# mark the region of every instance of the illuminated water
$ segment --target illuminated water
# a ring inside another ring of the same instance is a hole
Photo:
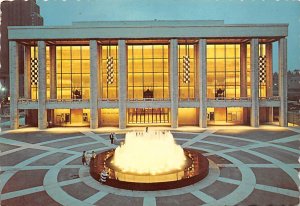
[[[162,174],[167,172],[179,170],[185,167],[186,161],[186,157],[183,150],[181,146],[177,145],[171,133],[162,131],[149,131],[147,132],[130,132],[126,134],[124,144],[116,148],[112,162],[112,164],[119,168],[121,171],[125,172],[141,174],[149,174],[153,175],[158,174]]]

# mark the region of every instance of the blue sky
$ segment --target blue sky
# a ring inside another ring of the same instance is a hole
[[[300,69],[300,0],[243,0],[245,1],[237,0],[63,0],[36,0],[41,10],[41,14],[44,18],[44,25],[70,25],[73,21],[130,20],[151,20],[155,19],[162,20],[224,20],[226,24],[255,23],[289,23],[288,48],[288,70]],[[274,70],[277,71],[277,48],[277,44],[274,44]]]

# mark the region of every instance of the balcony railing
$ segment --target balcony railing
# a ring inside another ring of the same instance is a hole
[[[116,102],[120,99],[113,99],[103,98],[99,98],[98,101],[112,102]]]
[[[169,101],[172,99],[168,98],[130,98],[132,99],[127,99],[127,101],[141,102],[144,101]]]
[[[225,97],[217,97],[215,98],[207,98],[208,101],[250,101],[251,99],[251,97],[235,97],[231,98]]]
[[[23,98],[19,98],[18,101],[18,103],[24,104],[37,103],[38,103],[38,99],[31,99]]]
[[[261,100],[272,101],[280,101],[280,97],[278,96],[274,96],[270,97],[262,97],[258,98]]]
[[[90,100],[88,99],[50,99],[46,101],[49,103],[76,103],[87,102]]]
[[[179,101],[185,101],[192,102],[199,101],[199,98],[179,98]]]

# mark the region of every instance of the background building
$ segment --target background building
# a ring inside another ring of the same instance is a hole
[[[15,0],[13,1],[2,1],[1,4],[1,47],[0,54],[1,58],[0,73],[0,81],[5,90],[0,93],[0,98],[7,97],[9,89],[9,58],[8,37],[8,33],[7,26],[16,26],[29,25],[33,26],[38,25],[43,25],[43,19],[40,15],[40,7],[36,4],[36,0],[30,0],[26,1],[22,0]],[[19,58],[19,70],[21,77],[23,74],[24,63],[23,58]],[[19,52],[18,56],[23,57],[24,53],[23,46],[19,46],[18,50]],[[20,78],[20,93],[22,96],[24,89],[21,87],[24,85],[23,78]]]
[[[33,27],[9,27],[9,35],[11,59],[10,63],[11,77],[11,128],[18,128],[18,109],[27,110],[27,122],[45,129],[48,123],[64,126],[88,125],[92,128],[103,126],[118,126],[122,128],[134,125],[168,125],[175,128],[179,125],[197,125],[204,128],[209,124],[249,124],[256,128],[260,123],[273,122],[273,107],[280,109],[279,121],[281,126],[287,126],[287,34],[288,24],[263,24],[227,25],[222,21],[128,21],[124,22],[76,22],[69,26],[59,27],[55,26]],[[20,44],[25,47],[24,82],[24,97],[17,91],[19,75],[16,68],[18,56],[17,48]],[[279,97],[273,95],[272,68],[273,59],[272,54],[273,49],[279,49]],[[278,48],[273,48],[273,42],[278,42]]]

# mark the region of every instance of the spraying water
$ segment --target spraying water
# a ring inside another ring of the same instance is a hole
[[[116,148],[112,162],[112,164],[119,168],[121,171],[125,172],[141,174],[149,174],[153,175],[166,173],[171,171],[175,171],[184,168],[186,161],[186,157],[183,150],[181,146],[177,145],[171,133],[162,131],[150,131],[146,132],[130,132],[126,134],[124,144]]]

